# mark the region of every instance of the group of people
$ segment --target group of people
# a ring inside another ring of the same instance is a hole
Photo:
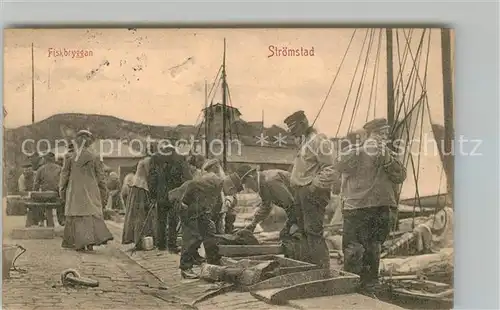
[[[230,173],[225,173],[216,159],[205,160],[195,156],[187,160],[181,156],[176,155],[174,147],[170,156],[159,155],[153,152],[139,163],[129,192],[123,242],[140,244],[140,236],[154,236],[159,249],[170,249],[178,253],[176,245],[177,227],[175,219],[180,218],[182,233],[182,246],[180,262],[181,275],[186,278],[198,277],[192,268],[203,261],[212,264],[220,264],[217,234],[222,232],[233,233],[235,195],[246,187],[259,194],[262,202],[258,208],[251,223],[242,229],[253,232],[258,224],[270,215],[273,204],[285,209],[288,219],[280,234],[281,244],[286,244],[285,253],[288,257],[311,263],[326,269],[330,267],[329,251],[324,236],[324,219],[327,206],[333,193],[342,197],[343,225],[343,248],[346,271],[359,274],[364,291],[372,291],[377,286],[381,246],[390,232],[390,211],[397,207],[396,198],[397,187],[406,179],[406,170],[396,154],[388,146],[390,127],[385,119],[374,119],[363,126],[365,140],[344,145],[340,152],[333,151],[334,145],[328,138],[311,127],[303,111],[298,111],[284,120],[291,135],[295,136],[300,146],[291,171],[275,170],[260,171],[248,165],[242,165]],[[166,245],[162,231],[166,219],[169,231]],[[199,256],[198,250],[202,242],[206,253],[205,260]],[[156,218],[147,215],[156,204]],[[226,225],[221,229],[221,217]],[[155,223],[160,226],[154,230]]]
[[[324,230],[323,221],[326,209],[332,194],[340,194],[342,201],[341,206],[344,220],[343,227],[343,248],[346,271],[360,275],[362,292],[372,293],[377,289],[381,247],[388,236],[390,231],[391,212],[397,208],[396,196],[398,185],[402,184],[406,178],[406,170],[396,154],[389,146],[390,127],[385,119],[374,119],[363,126],[364,140],[346,144],[338,153],[331,149],[333,145],[325,135],[318,133],[310,126],[303,111],[299,111],[284,119],[289,130],[300,142],[300,149],[297,155],[291,172],[276,170],[259,171],[247,165],[240,166],[232,177],[232,189],[241,190],[243,186],[251,189],[260,195],[262,203],[256,212],[253,221],[244,229],[254,231],[258,223],[264,220],[270,214],[273,204],[283,208],[287,212],[288,219],[280,234],[281,244],[289,244],[285,249],[285,255],[291,258],[311,263],[325,269],[330,267],[329,251],[323,235]],[[183,203],[189,204],[190,200]]]
[[[248,165],[242,165],[232,172],[225,172],[217,159],[206,159],[201,156],[180,156],[173,145],[152,145],[144,158],[139,161],[133,174],[126,177],[122,189],[114,188],[114,194],[119,196],[126,210],[122,244],[135,244],[135,250],[142,250],[144,237],[151,236],[158,249],[180,254],[180,268],[183,278],[197,278],[192,266],[205,261],[210,264],[220,264],[217,234],[234,233],[236,194],[246,188],[258,193],[262,201],[251,223],[242,230],[253,232],[258,224],[269,216],[273,204],[285,209],[288,218],[279,235],[288,257],[311,263],[326,269],[330,267],[329,251],[324,236],[324,216],[332,193],[342,196],[344,270],[360,275],[363,290],[370,291],[377,286],[381,246],[390,232],[390,210],[397,207],[396,198],[397,186],[406,179],[406,170],[396,154],[388,146],[390,128],[385,119],[372,120],[363,126],[365,141],[346,145],[335,152],[333,142],[312,127],[303,111],[297,111],[284,120],[291,135],[295,136],[300,146],[291,171],[275,170],[260,171]],[[108,199],[102,161],[87,148],[94,138],[90,132],[84,130],[77,133],[78,153],[72,151],[67,154],[62,168],[52,163],[50,155],[45,166],[37,171],[33,185],[43,190],[57,190],[65,204],[65,231],[63,245],[80,250],[91,250],[94,245],[104,244],[113,238],[102,219],[102,211]],[[177,247],[178,230],[182,229],[182,248]],[[197,251],[203,243],[206,255],[203,259]],[[55,175],[60,174],[59,181],[55,182]]]
[[[114,197],[108,193],[113,193],[112,185],[116,177],[109,171],[101,160],[99,154],[90,148],[95,139],[92,133],[86,130],[81,130],[76,135],[75,140],[70,142],[67,152],[61,162],[57,161],[53,152],[47,152],[41,156],[42,162],[39,156],[33,156],[30,162],[24,165],[24,170],[18,181],[19,192],[40,191],[50,191],[58,193],[60,200],[60,206],[56,208],[58,222],[64,229],[62,247],[74,249],[78,251],[92,251],[94,246],[105,244],[113,238],[104,221],[103,211],[107,205],[108,199]],[[28,223],[29,226],[36,225],[42,225],[47,218],[54,216],[49,208],[45,213],[32,209],[32,223]]]
[[[187,158],[177,153],[174,145],[151,145],[147,155],[138,162],[134,175],[126,177],[121,193],[126,203],[126,210],[122,240],[122,244],[134,244],[134,250],[143,250],[143,237],[153,237],[155,246],[161,251],[166,250],[171,253],[181,253],[181,266],[183,277],[194,277],[191,266],[195,263],[200,263],[204,260],[197,251],[203,242],[207,255],[207,261],[214,262],[211,254],[217,252],[214,248],[215,242],[211,242],[210,236],[232,232],[235,219],[234,208],[236,200],[234,195],[226,195],[219,182],[226,178],[225,172],[217,159],[206,159],[202,156],[196,155]],[[177,246],[177,235],[182,228],[182,249]]]
[[[56,161],[54,153],[50,152],[40,157],[33,157],[31,161],[23,164],[23,171],[18,180],[18,190],[23,193],[33,191],[49,191],[58,192],[59,179],[62,165]],[[32,215],[29,219],[28,226],[41,225],[49,218],[53,216],[53,212],[52,209],[42,210],[43,209],[32,210]],[[62,226],[64,226],[64,206],[60,205],[56,210],[58,223]]]

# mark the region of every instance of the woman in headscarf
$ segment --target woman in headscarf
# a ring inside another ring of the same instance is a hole
[[[122,244],[130,244],[135,243],[135,250],[142,250],[142,237],[149,236],[154,237],[155,233],[155,212],[152,211],[153,206],[150,193],[150,185],[148,181],[150,173],[151,163],[151,155],[154,151],[152,147],[148,152],[148,156],[139,161],[137,165],[136,172],[131,184],[126,205],[126,212],[122,237]]]
[[[78,251],[93,250],[93,246],[103,245],[114,239],[103,220],[103,205],[105,205],[107,197],[105,179],[103,169],[103,164],[98,156],[88,149],[93,140],[92,133],[86,130],[82,130],[77,133],[76,141],[77,145],[74,152],[65,159],[61,173],[59,185],[60,196],[65,202],[65,213],[66,219],[62,246],[66,248],[73,248]]]

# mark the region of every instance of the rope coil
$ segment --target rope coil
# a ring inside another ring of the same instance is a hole
[[[64,287],[65,286],[77,286],[98,287],[99,285],[99,281],[87,278],[81,277],[80,273],[77,270],[73,269],[67,269],[61,272],[61,281]]]

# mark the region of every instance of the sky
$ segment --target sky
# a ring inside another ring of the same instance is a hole
[[[41,30],[19,29],[5,31],[4,103],[8,113],[4,123],[9,128],[31,123],[31,44],[34,43],[35,99],[35,117],[38,121],[59,113],[74,112],[113,115],[125,119],[153,125],[195,124],[205,100],[204,88],[205,80],[211,85],[222,62],[224,37],[226,38],[227,54],[226,62],[227,76],[232,105],[241,110],[243,120],[261,121],[263,113],[265,125],[282,125],[285,117],[298,110],[304,110],[311,120],[316,118],[347,48],[354,29],[141,29],[137,30],[117,29],[53,29]],[[367,29],[358,29],[341,70],[315,126],[321,131],[333,136],[337,131],[344,106]],[[432,32],[428,71],[428,93],[434,122],[443,124],[440,30],[435,28]],[[365,73],[366,78],[362,92],[363,96],[354,121],[354,127],[361,127],[366,120],[379,34],[377,29]],[[385,35],[382,34],[379,68],[372,95],[372,103],[376,94],[375,117],[385,117],[386,85]],[[288,57],[270,56],[269,46],[314,49],[314,56]],[[363,58],[357,74],[340,133],[346,132],[353,108],[364,62]],[[69,51],[82,50],[89,55],[80,58],[71,56],[55,56],[55,51]],[[422,30],[416,29],[412,38],[412,50],[415,55]],[[405,36],[399,31],[402,54]],[[220,87],[214,98],[214,102],[221,101]],[[421,76],[426,66],[420,65]]]
[[[261,121],[263,117],[266,126],[276,125],[283,126],[283,120],[297,110],[304,110],[311,122],[318,116],[315,126],[318,130],[330,136],[343,135],[350,129],[359,129],[366,121],[376,117],[386,117],[387,79],[385,31],[377,29],[374,33],[369,58],[364,58],[369,43],[362,45],[369,30],[358,28],[346,55],[346,50],[355,29],[330,29],[79,29],[5,30],[4,43],[4,104],[8,114],[5,119],[5,126],[11,128],[31,123],[31,44],[34,44],[35,102],[35,117],[37,122],[55,114],[72,112],[111,115],[127,120],[153,125],[195,124],[205,103],[205,80],[211,86],[222,63],[225,37],[226,41],[226,66],[231,105],[239,109],[245,121]],[[432,29],[430,40],[425,39],[423,51],[430,45],[427,67],[423,59],[417,69],[422,78],[428,68],[426,81],[429,106],[429,122],[426,131],[430,131],[430,122],[443,124],[443,103],[440,29]],[[397,74],[407,38],[410,42],[412,53],[408,55],[403,76],[403,85],[407,82],[423,29],[414,29],[410,40],[410,29],[394,34],[394,70]],[[438,155],[427,159],[427,176],[422,175],[423,179],[435,181],[423,183],[420,194],[435,193],[442,168]],[[269,58],[271,46],[280,48],[307,49],[311,55],[291,57],[275,56]],[[367,77],[360,91],[360,103],[354,114],[354,99],[358,92],[361,76]],[[221,101],[220,87],[211,97],[215,103]],[[380,40],[379,69],[375,75],[377,48]],[[337,72],[338,76],[326,101],[327,92]],[[342,112],[351,89],[350,95],[342,123]],[[339,70],[344,53],[347,57]],[[359,61],[361,65],[355,75],[356,65]],[[84,54],[76,58],[75,50]],[[319,112],[324,101],[324,108]]]

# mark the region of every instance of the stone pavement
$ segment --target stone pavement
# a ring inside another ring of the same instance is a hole
[[[207,284],[202,281],[196,280],[182,280],[178,267],[179,261],[179,255],[171,254],[155,250],[149,251],[141,251],[131,254],[129,250],[132,246],[122,246],[121,249],[129,258],[153,274],[160,280],[165,283],[168,288],[166,291],[156,291],[155,296],[171,303],[178,303],[182,305],[188,305],[192,308],[203,310],[218,310],[222,309],[241,310],[249,309],[258,310],[269,310],[274,309],[281,310],[304,309],[346,309],[361,310],[374,309],[401,310],[402,308],[361,295],[357,294],[342,295],[300,300],[292,302],[289,306],[278,306],[268,304],[253,297],[250,293],[233,291],[222,293],[198,302],[196,299],[213,290],[213,285]],[[115,237],[116,240],[121,240],[121,235],[123,224],[114,222],[107,222],[108,227]]]
[[[11,279],[3,280],[3,308],[14,310],[35,309],[39,310],[60,309],[164,309],[179,309],[178,305],[166,302],[153,296],[154,292],[160,291],[161,282],[118,250],[117,243],[113,242],[107,246],[97,247],[95,253],[79,253],[71,250],[61,249],[61,238],[42,240],[8,240],[8,230],[23,224],[23,217],[10,216],[6,218],[4,212],[4,244],[18,244],[25,248],[26,252],[17,259],[14,265],[22,271],[11,271]],[[73,268],[79,271],[82,276],[98,280],[101,284],[96,288],[71,288],[63,287],[60,280],[60,272],[68,268]]]

